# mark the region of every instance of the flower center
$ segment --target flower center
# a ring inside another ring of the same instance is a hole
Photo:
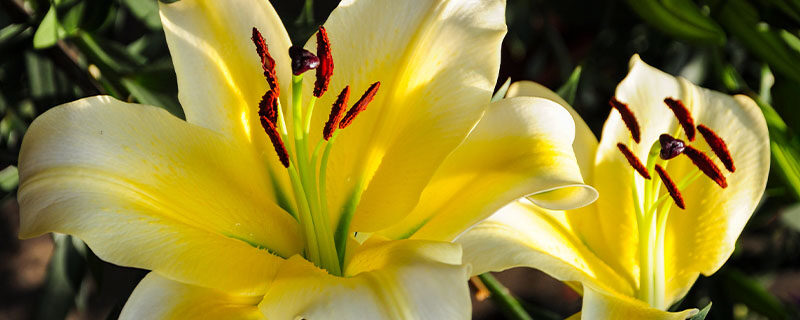
[[[722,188],[727,188],[727,179],[717,165],[708,155],[682,140],[664,132],[651,146],[644,164],[623,142],[616,145],[634,170],[632,193],[637,220],[639,245],[639,288],[636,297],[656,308],[664,310],[668,307],[665,300],[665,271],[664,248],[667,219],[673,203],[682,210],[687,208],[682,192],[703,174]],[[689,142],[694,141],[696,132],[700,133],[715,155],[730,173],[735,171],[733,160],[725,142],[710,128],[702,124],[695,126],[691,113],[680,100],[668,97],[664,99],[665,105],[672,110],[682,129],[674,134],[683,135]],[[640,138],[639,125],[631,109],[624,103],[613,97],[609,104],[619,112],[635,143],[639,144]],[[695,169],[676,183],[666,170],[670,161],[683,154],[692,161]],[[654,178],[650,174],[654,169],[657,174]],[[660,189],[662,183],[665,188],[663,195]],[[672,203],[668,201],[671,197]]]
[[[287,209],[299,223],[305,244],[303,254],[305,258],[334,275],[341,276],[349,231],[349,225],[361,192],[355,192],[350,200],[351,205],[346,206],[334,233],[329,216],[326,183],[328,158],[339,133],[353,122],[357,115],[363,111],[374,98],[380,86],[380,82],[373,83],[353,106],[347,111],[350,87],[346,86],[340,93],[332,106],[329,118],[323,127],[323,135],[312,150],[309,143],[310,122],[316,100],[326,94],[334,68],[328,36],[324,27],[320,27],[317,33],[317,51],[316,55],[300,47],[289,48],[293,73],[291,87],[292,96],[291,119],[285,116],[279,97],[280,88],[276,79],[275,63],[269,53],[266,43],[258,30],[253,28],[252,40],[261,59],[264,75],[270,87],[264,95],[258,105],[258,115],[262,125],[272,144],[282,165],[287,169],[294,197],[295,212]],[[313,69],[317,72],[313,94],[305,108],[302,101],[303,73]],[[294,147],[291,153],[284,143],[289,140],[291,130]]]

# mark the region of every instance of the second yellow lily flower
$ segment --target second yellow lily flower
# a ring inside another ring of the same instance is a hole
[[[664,311],[684,296],[700,274],[711,275],[723,265],[733,251],[735,242],[758,203],[765,189],[770,162],[768,134],[765,119],[755,102],[745,96],[731,96],[699,87],[682,78],[673,77],[646,64],[637,55],[630,60],[630,72],[617,88],[612,104],[614,108],[604,126],[602,138],[599,143],[584,122],[562,99],[542,86],[531,82],[514,83],[509,91],[509,96],[532,96],[549,98],[558,102],[574,115],[577,129],[574,147],[584,178],[601,193],[597,202],[585,208],[565,211],[546,210],[528,201],[518,201],[506,207],[459,238],[464,248],[465,258],[478,272],[497,271],[516,266],[533,266],[569,284],[583,295],[582,319],[684,319],[695,313],[696,309],[673,312]]]

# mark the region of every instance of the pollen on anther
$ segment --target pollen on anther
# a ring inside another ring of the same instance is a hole
[[[685,204],[682,195],[677,187],[665,170],[665,169],[658,164],[656,164],[655,167],[656,172],[658,173],[666,188],[669,194],[672,198],[677,206],[681,209],[685,209]]]
[[[279,95],[279,85],[278,85],[275,67],[275,60],[271,56],[268,50],[268,47],[263,37],[257,28],[253,27],[252,32],[252,36],[251,38],[256,47],[256,50],[261,60],[264,77],[265,77],[271,89],[275,92],[276,96]]]
[[[610,106],[615,109],[619,112],[623,121],[630,132],[633,139],[636,143],[640,143],[640,128],[637,120],[635,116],[628,106],[627,104],[623,103],[616,99],[616,97],[612,97],[612,98],[609,102]]]
[[[676,99],[670,98],[665,98],[664,102],[673,112],[676,117],[683,128],[686,134],[689,141],[694,141],[695,137],[695,132],[694,121],[689,110],[685,106],[681,101]]]
[[[697,126],[698,130],[709,145],[714,153],[718,157],[725,167],[729,172],[735,172],[735,168],[732,157],[725,142],[712,130],[706,126],[702,124]]]
[[[339,123],[339,128],[343,129],[350,125],[357,115],[366,109],[367,105],[372,101],[380,86],[380,82],[373,83],[361,97],[348,111]]]
[[[261,116],[260,118],[262,126],[270,139],[282,165],[286,168],[290,167],[289,166],[289,159],[288,152],[280,136],[274,123],[270,121],[265,116]]]
[[[277,109],[278,105],[278,98],[273,90],[268,90],[262,97],[261,101],[259,102],[259,106],[258,115],[266,117],[269,121],[273,123],[277,123],[277,119],[278,113]]]
[[[346,86],[338,96],[331,109],[328,121],[325,124],[323,131],[323,136],[326,141],[330,139],[334,132],[338,127],[341,119],[346,109],[349,97],[350,91],[350,87]]]
[[[720,170],[717,166],[706,154],[699,150],[691,146],[686,146],[686,147],[683,153],[707,176],[720,186],[720,187],[725,188],[727,187],[727,181]]]
[[[316,79],[313,94],[316,97],[320,97],[327,91],[331,76],[332,76],[334,67],[333,60],[331,53],[331,48],[326,29],[321,25],[316,35],[317,47],[317,56],[319,59],[319,65],[316,71]]]
[[[625,144],[619,143],[617,145],[618,148],[625,157],[630,165],[645,179],[651,179],[649,172],[646,168],[638,158],[638,157],[629,150]]]

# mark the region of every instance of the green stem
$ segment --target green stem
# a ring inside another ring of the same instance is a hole
[[[494,276],[489,273],[485,273],[478,276],[485,285],[491,294],[491,299],[501,307],[507,314],[515,319],[522,320],[534,320],[525,310],[520,303],[509,291],[506,287],[497,280]]]

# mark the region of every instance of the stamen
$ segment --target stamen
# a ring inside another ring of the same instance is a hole
[[[372,101],[376,93],[380,86],[380,82],[373,83],[361,97],[348,111],[339,124],[339,128],[343,129],[350,125],[356,116],[361,112],[366,109],[367,105]]]
[[[291,63],[292,71],[294,75],[299,75],[311,69],[315,69],[319,66],[320,62],[319,58],[315,55],[309,51],[301,47],[297,46],[293,46],[289,48],[289,54],[291,59]]]
[[[321,97],[327,90],[334,67],[329,40],[324,26],[320,26],[316,36],[317,44],[317,56],[319,59],[320,64],[316,71],[316,79],[313,94],[316,97]]]
[[[686,134],[689,141],[694,141],[695,137],[695,131],[694,122],[690,112],[681,101],[671,98],[665,98],[664,102],[673,112],[676,117],[683,128]]]
[[[638,158],[627,148],[627,146],[621,143],[618,143],[617,146],[622,153],[625,157],[630,165],[643,177],[648,180],[652,178],[651,177],[648,171]]]
[[[346,108],[349,97],[350,91],[350,87],[346,86],[338,96],[331,109],[330,113],[329,118],[324,127],[323,136],[326,141],[329,140],[338,126]]]
[[[278,96],[280,91],[277,79],[274,60],[269,53],[267,44],[257,28],[253,27],[252,32],[252,40],[256,47],[256,50],[261,59],[262,68],[266,79],[272,90],[275,91],[275,95]]]
[[[278,98],[273,90],[268,90],[264,95],[259,103],[259,108],[258,115],[265,117],[272,123],[277,123],[278,109]]]
[[[685,148],[685,144],[682,140],[676,139],[671,136],[667,134],[662,134],[659,138],[660,146],[661,144],[660,157],[664,160],[668,160],[676,157],[682,153]]]
[[[727,187],[727,183],[726,179],[722,174],[720,170],[712,160],[704,153],[698,150],[691,146],[686,146],[686,147],[683,153],[690,158],[693,163],[707,176],[720,186],[720,187],[725,188]]]
[[[721,161],[727,170],[732,173],[735,172],[735,168],[732,157],[728,149],[726,144],[716,133],[706,126],[702,124],[697,126],[698,130],[709,145],[714,153]]]
[[[289,168],[289,159],[288,152],[278,132],[276,127],[273,122],[269,121],[268,117],[262,116],[260,118],[262,126],[269,137],[278,156],[281,163],[285,168]]]
[[[611,107],[617,109],[620,114],[623,121],[631,133],[633,139],[636,143],[640,143],[640,130],[638,122],[636,118],[630,109],[626,104],[621,102],[614,97],[608,102],[610,103]]]
[[[666,188],[669,194],[672,198],[677,206],[681,209],[685,209],[685,205],[684,200],[679,190],[676,185],[666,172],[665,169],[658,164],[656,164],[655,167],[656,172],[658,173]]]

